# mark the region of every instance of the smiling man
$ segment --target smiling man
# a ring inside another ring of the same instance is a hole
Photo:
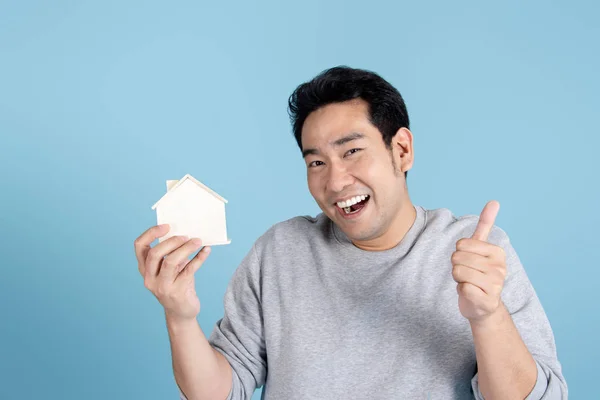
[[[359,98],[323,105],[310,103],[312,93],[307,93],[304,104],[301,88],[291,108],[296,110],[295,131],[306,163],[309,190],[321,209],[353,242],[358,247],[364,250],[386,250],[398,244],[415,220],[416,211],[412,205],[406,189],[404,172],[411,168],[413,162],[412,133],[407,129],[408,119],[404,110],[398,109],[397,116],[405,121],[397,131],[382,135],[369,116],[369,103]],[[345,90],[357,90],[349,84]],[[307,116],[308,111],[316,108]]]
[[[136,241],[139,265],[147,285],[165,307],[173,357],[173,367],[182,398],[249,400],[257,387],[263,386],[263,399],[512,399],[567,399],[567,389],[549,320],[506,233],[494,224],[500,205],[491,200],[479,215],[455,216],[449,209],[427,209],[412,204],[405,181],[414,161],[413,140],[406,108],[400,93],[375,72],[338,66],[299,86],[290,97],[289,106],[294,133],[306,165],[308,189],[323,212],[315,216],[299,216],[275,225],[257,240],[232,277],[224,298],[225,313],[207,341],[195,319],[200,307],[193,289],[193,275],[208,256],[203,250],[190,262],[187,258],[200,244],[173,237],[150,250],[149,242],[166,233],[165,227],[153,227]]]

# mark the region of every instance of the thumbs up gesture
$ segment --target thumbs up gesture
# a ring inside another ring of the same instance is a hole
[[[456,251],[452,253],[451,262],[453,267],[452,274],[454,280],[458,283],[457,290],[459,297],[459,307],[461,314],[471,322],[482,320],[491,315],[501,307],[501,295],[506,275],[506,259],[504,249],[487,242],[488,236],[493,226],[500,207],[498,201],[490,201],[486,205],[480,215],[478,224],[471,238],[462,238],[456,242]]]

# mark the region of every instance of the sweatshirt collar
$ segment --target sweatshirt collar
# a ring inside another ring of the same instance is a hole
[[[369,251],[361,249],[355,246],[342,230],[334,222],[330,220],[331,232],[334,239],[338,244],[344,248],[344,251],[348,252],[352,255],[363,257],[375,257],[377,258],[390,256],[397,259],[406,255],[412,248],[426,225],[427,214],[425,209],[421,206],[415,205],[416,215],[414,222],[402,239],[397,245],[390,249],[379,251]]]

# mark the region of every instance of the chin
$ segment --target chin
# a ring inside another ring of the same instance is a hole
[[[370,233],[360,232],[360,233],[350,236],[349,234],[349,238],[353,241],[358,242],[367,242],[376,238],[377,236],[376,234]]]
[[[357,226],[339,225],[338,226],[350,240],[355,241],[363,242],[371,240],[377,237],[377,230],[372,227],[366,228],[361,228]]]

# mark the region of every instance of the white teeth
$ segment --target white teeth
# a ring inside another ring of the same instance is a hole
[[[369,195],[359,195],[361,196],[356,196],[345,201],[342,201],[337,203],[338,207],[342,208],[346,208],[351,206],[361,201],[366,199]]]

